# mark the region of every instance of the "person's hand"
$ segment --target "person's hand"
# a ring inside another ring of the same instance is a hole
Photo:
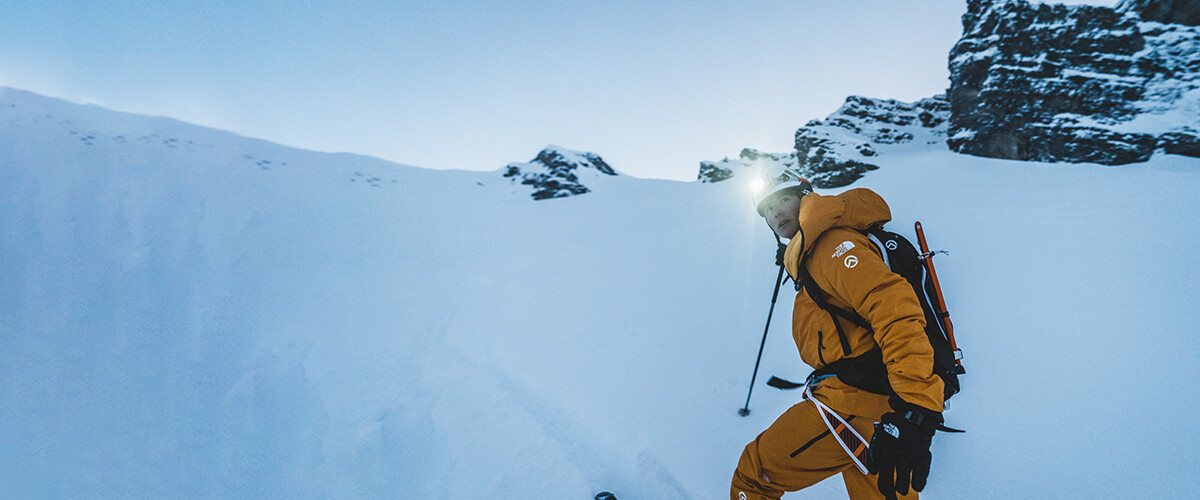
[[[889,500],[895,500],[897,494],[906,495],[910,488],[918,492],[924,489],[930,471],[931,455],[930,449],[932,437],[935,431],[943,422],[941,414],[912,404],[892,402],[895,411],[883,415],[880,422],[875,424],[875,431],[870,444],[868,469],[873,474],[878,474],[877,488]]]

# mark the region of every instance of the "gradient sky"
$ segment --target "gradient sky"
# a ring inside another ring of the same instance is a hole
[[[197,1],[13,1],[0,3],[0,84],[117,110],[165,116],[306,149],[361,153],[409,165],[443,169],[496,170],[512,162],[526,162],[548,144],[598,153],[618,170],[639,177],[694,180],[700,161],[734,157],[746,146],[772,152],[790,152],[795,129],[836,110],[849,94],[912,101],[944,92],[948,84],[947,53],[960,36],[965,0],[532,1]],[[1060,3],[1114,6],[1118,0],[1071,0]]]

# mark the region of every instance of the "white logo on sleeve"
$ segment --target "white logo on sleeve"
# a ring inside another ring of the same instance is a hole
[[[854,243],[850,241],[845,241],[836,248],[832,258],[836,258],[840,257],[855,247]]]
[[[853,255],[849,255],[844,259],[844,263],[847,268],[853,268],[857,266],[858,262],[858,258]]]

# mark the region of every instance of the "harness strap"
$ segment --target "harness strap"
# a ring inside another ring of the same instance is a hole
[[[811,394],[811,389],[817,385],[810,376],[810,381],[805,386],[803,397],[813,402],[827,427],[834,438],[862,474],[868,475],[869,471],[864,463],[868,456],[869,448],[867,440],[844,419],[838,414]]]

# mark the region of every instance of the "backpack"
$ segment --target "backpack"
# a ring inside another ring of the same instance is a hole
[[[899,234],[885,230],[879,225],[864,231],[860,230],[880,251],[886,265],[911,285],[923,309],[926,323],[925,331],[933,350],[934,372],[944,381],[944,401],[960,391],[959,375],[965,374],[965,370],[957,360],[962,355],[955,348],[942,320],[949,317],[949,312],[934,310],[938,291],[935,277],[925,269],[924,259],[908,239]],[[857,313],[839,308],[826,302],[824,292],[818,288],[802,261],[799,270],[802,280],[796,283],[796,290],[803,288],[818,306],[830,314],[837,330],[845,358],[836,361],[814,371],[808,379],[834,374],[847,385],[874,393],[890,395],[894,393],[888,382],[881,349],[877,347],[860,356],[851,358],[849,343],[841,325],[834,316],[839,316],[872,332],[870,323]]]

